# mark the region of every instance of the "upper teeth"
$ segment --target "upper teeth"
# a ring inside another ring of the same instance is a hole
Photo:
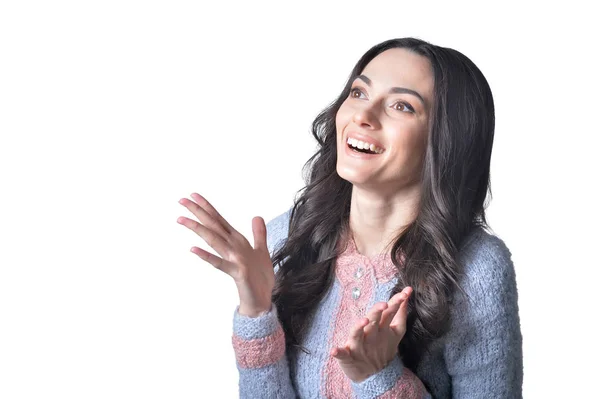
[[[352,146],[356,148],[363,149],[367,149],[371,151],[379,154],[383,152],[383,149],[374,145],[375,144],[369,144],[359,140],[352,138],[348,138],[347,143]]]

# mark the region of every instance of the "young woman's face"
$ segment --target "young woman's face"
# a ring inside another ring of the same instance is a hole
[[[420,173],[423,163],[427,140],[428,124],[433,96],[433,77],[430,64],[428,59],[401,48],[396,48],[385,51],[374,58],[364,69],[361,74],[352,84],[350,94],[336,114],[337,145],[337,173],[344,179],[356,185],[388,191],[393,187],[395,191],[419,183]],[[368,147],[379,153],[372,155],[359,153],[349,148],[348,139],[355,139],[374,145]]]

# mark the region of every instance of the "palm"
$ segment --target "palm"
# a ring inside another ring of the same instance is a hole
[[[340,367],[351,380],[358,382],[383,369],[397,354],[397,347],[406,332],[406,321],[408,297],[413,290],[408,287],[400,293],[391,298],[389,302],[375,304],[366,318],[361,319],[352,330],[344,347],[337,347],[333,349],[331,354],[337,359]]]
[[[240,312],[243,306],[245,313],[253,314],[260,310],[268,310],[271,306],[271,296],[274,285],[274,272],[267,246],[266,237],[266,227],[263,219],[259,217],[252,218],[252,227],[254,238],[254,246],[251,245],[245,237],[231,226],[208,201],[198,194],[194,193],[190,196],[197,201],[195,202],[185,199],[178,201],[197,217],[199,222],[181,216],[177,221],[196,233],[221,256],[217,256],[197,247],[192,247],[191,251],[216,268],[231,276],[236,283],[240,297]]]

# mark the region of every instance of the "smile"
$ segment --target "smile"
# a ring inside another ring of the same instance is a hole
[[[347,143],[351,150],[361,153],[370,154],[379,154],[383,153],[383,149],[373,144],[369,144],[359,140],[352,138],[348,138]]]

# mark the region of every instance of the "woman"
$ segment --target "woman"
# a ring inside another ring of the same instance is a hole
[[[266,224],[259,216],[253,219],[254,248],[198,193],[180,201],[201,223],[182,217],[178,221],[199,234],[221,257],[194,247],[191,251],[235,279],[241,300],[235,312],[233,341],[240,378],[240,396],[251,398],[377,398],[521,398],[522,374],[522,347],[515,276],[510,253],[502,240],[487,231],[484,202],[489,188],[489,173],[495,122],[492,93],[481,71],[463,54],[413,38],[389,40],[372,47],[359,59],[341,95],[313,122],[313,134],[321,147],[307,164],[309,181],[292,208]]]

